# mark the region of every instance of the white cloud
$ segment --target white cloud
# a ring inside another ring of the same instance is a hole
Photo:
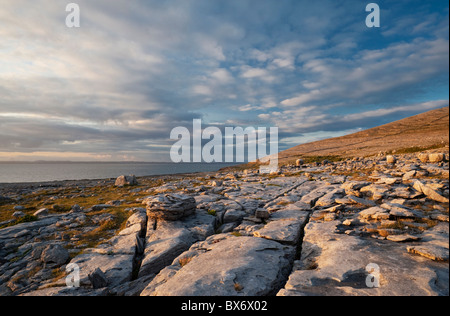
[[[338,3],[330,0],[318,2],[291,0],[260,2],[251,0],[212,1],[208,0],[139,1],[132,6],[126,1],[80,0],[82,28],[69,30],[64,24],[65,4],[56,4],[50,0],[3,0],[0,9],[0,133],[0,147],[5,151],[59,152],[90,152],[105,155],[112,151],[128,151],[122,155],[134,156],[145,147],[148,151],[165,148],[171,127],[186,124],[194,117],[207,117],[218,122],[232,122],[243,125],[262,120],[277,123],[285,134],[326,129],[347,129],[347,125],[370,124],[388,116],[434,108],[440,103],[421,101],[444,99],[448,84],[448,12],[428,12],[412,15],[403,12],[404,2],[393,5],[389,13],[392,23],[380,30],[378,40],[372,43],[364,26],[359,28],[358,8],[349,0]]]
[[[207,96],[211,96],[213,93],[210,87],[209,87],[205,85],[198,85],[193,87],[193,91],[195,94]]]
[[[272,83],[277,80],[276,76],[269,72],[268,70],[260,68],[254,68],[249,66],[246,66],[242,67],[242,72],[241,77],[247,79],[258,79],[265,82],[270,83]]]
[[[233,82],[234,80],[232,74],[227,70],[223,68],[221,68],[214,71],[211,76],[219,82],[217,83],[224,84],[228,84]]]
[[[321,90],[317,89],[304,94],[300,94],[300,95],[290,99],[287,99],[281,102],[282,105],[287,107],[291,107],[300,105],[319,99],[322,93]]]

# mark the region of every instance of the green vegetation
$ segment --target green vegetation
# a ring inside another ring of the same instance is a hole
[[[25,216],[10,223],[0,226],[0,229],[8,227],[17,225],[22,223],[33,222],[38,220],[39,219],[35,216],[31,215],[25,215]]]
[[[392,150],[386,153],[389,154],[406,154],[417,153],[430,150],[443,148],[447,146],[448,144],[439,143],[441,144],[437,144],[430,146],[424,147],[416,146],[405,148],[401,148],[396,150]]]

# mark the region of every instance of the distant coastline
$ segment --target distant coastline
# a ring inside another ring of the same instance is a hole
[[[35,161],[0,161],[0,164],[169,164],[172,162],[157,162],[135,161],[50,161],[39,160]]]
[[[53,162],[47,161],[41,161],[39,162],[0,162],[0,184],[23,183],[36,183],[60,181],[70,181],[108,179],[116,178],[121,175],[134,175],[138,177],[168,175],[186,174],[202,172],[216,172],[223,168],[237,165],[229,163],[182,163],[178,164],[174,163],[152,162],[77,162],[57,161]]]

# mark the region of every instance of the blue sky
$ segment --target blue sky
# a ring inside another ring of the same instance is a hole
[[[300,143],[346,134],[449,105],[449,33],[448,2],[440,0],[426,1],[404,0],[375,2],[381,7],[381,28],[367,28],[365,7],[370,1],[348,0],[311,1],[293,0],[168,0],[132,1],[78,0],[81,12],[81,28],[68,29],[65,24],[67,1],[37,0],[0,0],[0,160],[60,160],[169,161],[170,131],[177,126],[191,127],[193,119],[201,118],[206,126],[278,126],[280,133],[280,149],[286,149]]]

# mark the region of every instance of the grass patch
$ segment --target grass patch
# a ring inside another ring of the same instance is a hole
[[[116,232],[125,228],[126,222],[129,217],[127,213],[120,209],[116,209],[112,210],[110,209],[106,211],[101,211],[104,213],[112,214],[114,218],[103,221],[100,226],[89,232],[83,235],[80,239],[76,244],[79,245],[83,245],[83,248],[94,248],[105,240],[112,237]]]
[[[243,290],[243,286],[239,283],[234,283],[234,288],[236,292],[241,292]]]
[[[187,266],[186,265],[190,262],[191,262],[194,257],[195,256],[190,256],[192,257],[185,257],[181,259],[178,260],[180,261],[178,261],[181,267]]]
[[[36,216],[32,215],[25,215],[25,216],[10,223],[6,224],[2,226],[0,226],[0,229],[17,225],[23,223],[33,222],[38,220],[38,218]]]
[[[430,150],[443,148],[447,146],[449,144],[445,144],[439,143],[441,144],[437,144],[425,147],[415,146],[407,148],[401,148],[396,150],[392,150],[386,153],[389,154],[408,154],[421,152]]]

